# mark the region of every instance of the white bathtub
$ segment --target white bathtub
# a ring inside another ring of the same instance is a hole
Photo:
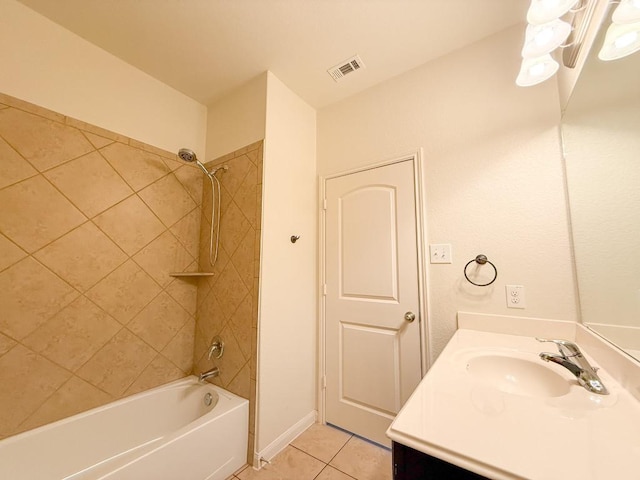
[[[199,384],[196,377],[191,376],[165,385],[0,441],[0,479],[13,480],[92,480],[97,479],[120,480],[224,480],[247,462],[248,401],[210,384]],[[205,397],[209,393],[213,400],[210,406],[205,406]]]

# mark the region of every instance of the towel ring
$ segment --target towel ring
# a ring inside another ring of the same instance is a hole
[[[466,264],[464,268],[464,274],[467,281],[474,285],[482,287],[487,286],[493,283],[497,278],[497,269],[493,263],[489,261],[485,255],[480,254]],[[467,269],[469,265],[474,262],[480,265],[483,265],[487,263],[493,267],[494,271],[494,276],[492,280],[487,283],[483,284],[479,284],[474,282],[468,277],[467,273]]]

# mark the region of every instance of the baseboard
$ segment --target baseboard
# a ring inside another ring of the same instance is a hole
[[[264,465],[265,461],[270,461],[288,445],[309,427],[317,421],[317,411],[314,410],[306,415],[283,433],[260,452],[254,452],[253,464],[253,468],[258,470]]]

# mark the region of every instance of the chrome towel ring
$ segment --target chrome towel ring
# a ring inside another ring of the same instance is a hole
[[[467,281],[474,285],[483,287],[492,284],[497,278],[497,269],[493,263],[489,261],[485,255],[480,254],[466,264],[464,268],[464,274]],[[492,280],[487,283],[483,284],[476,283],[471,280],[467,274],[467,268],[471,263],[475,262],[480,265],[489,264],[494,270],[494,275]]]

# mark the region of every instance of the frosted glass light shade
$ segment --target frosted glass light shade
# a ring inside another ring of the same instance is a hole
[[[577,4],[579,0],[532,0],[527,15],[527,22],[534,25],[539,25],[547,23],[564,15],[573,7]]]
[[[522,65],[516,81],[517,86],[527,87],[538,84],[550,78],[559,70],[559,63],[553,59],[550,54],[546,54],[539,57],[533,58],[527,58],[523,59]]]
[[[608,28],[603,45],[598,55],[601,60],[609,61],[621,58],[640,50],[640,22],[620,25],[612,23]]]
[[[572,28],[570,24],[559,19],[556,19],[543,25],[533,25],[529,24],[526,29],[524,46],[521,53],[523,58],[535,58],[551,52],[563,44],[571,33]]]
[[[621,0],[621,1],[612,14],[612,22],[618,24],[624,24],[640,22],[640,0]]]

